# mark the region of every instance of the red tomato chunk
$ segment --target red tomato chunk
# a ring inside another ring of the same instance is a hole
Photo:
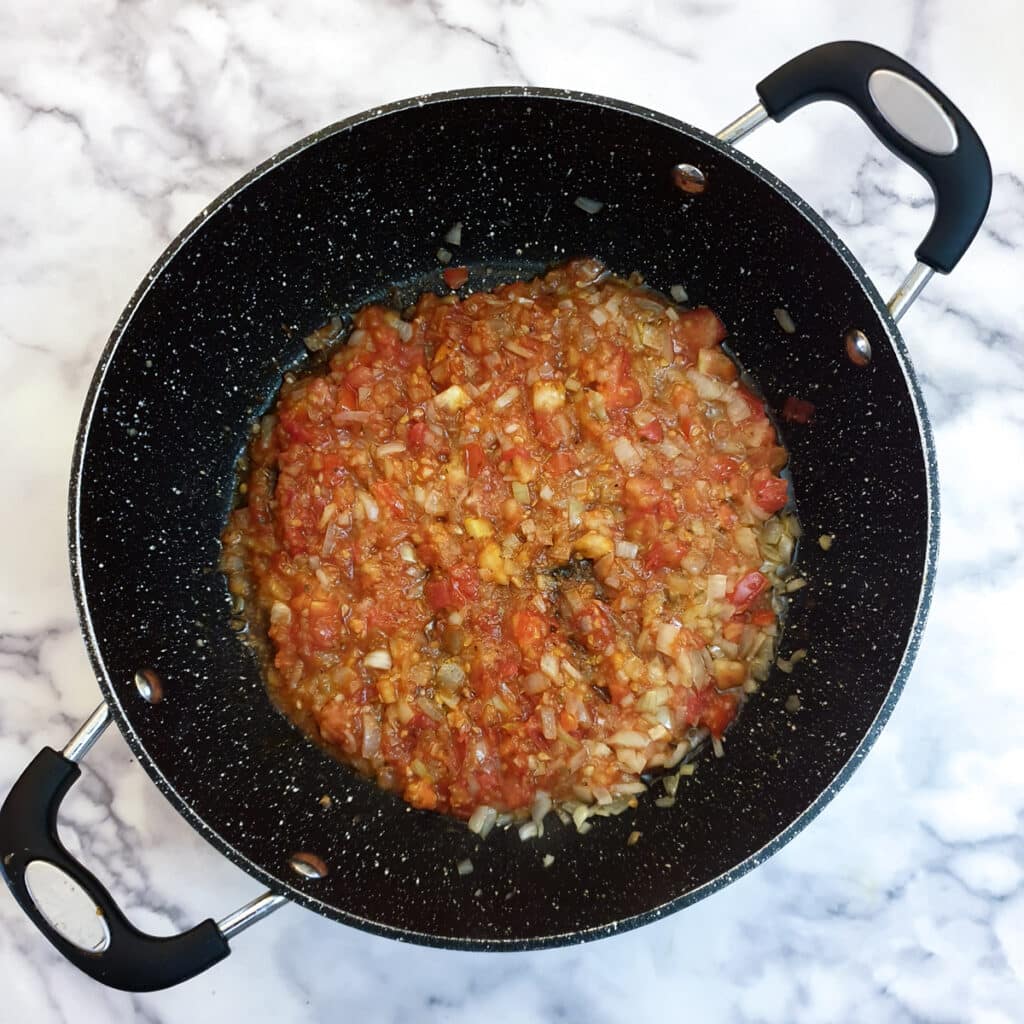
[[[789,395],[784,401],[781,413],[783,419],[793,423],[806,424],[812,420],[815,412],[815,407],[813,403]]]
[[[678,765],[696,731],[720,737],[768,667],[776,624],[769,567],[779,561],[777,512],[786,504],[785,457],[760,401],[740,385],[736,366],[720,347],[726,330],[712,310],[677,307],[632,278],[612,278],[594,261],[575,261],[539,278],[464,297],[423,295],[405,319],[378,305],[360,310],[348,341],[333,352],[326,369],[287,382],[251,444],[242,505],[233,513],[222,540],[230,587],[262,616],[272,653],[267,686],[280,708],[335,755],[417,807],[468,818],[481,808],[524,816],[543,794],[570,812],[581,805],[621,810],[635,803],[647,771]],[[453,291],[468,283],[464,266],[443,271]]]

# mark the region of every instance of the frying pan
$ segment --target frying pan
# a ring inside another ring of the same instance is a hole
[[[82,417],[70,487],[70,554],[82,628],[105,700],[61,753],[45,747],[17,781],[0,812],[1,869],[17,901],[50,941],[83,971],[110,986],[141,991],[175,985],[229,954],[229,939],[288,899],[371,933],[451,948],[509,950],[578,942],[642,924],[706,896],[761,862],[811,820],[849,776],[885,723],[909,672],[929,603],[939,529],[935,453],[921,394],[895,323],[934,270],[949,273],[976,233],[988,204],[992,177],[984,147],[956,106],[908,64],[875,46],[845,41],[811,49],[759,83],[759,104],[716,137],[655,112],[597,96],[529,88],[489,88],[419,97],[362,114],[313,134],[256,169],[205,210],[168,248],[132,298],[100,360]],[[272,401],[284,371],[304,364],[306,331],[370,301],[410,302],[423,289],[443,290],[435,252],[456,220],[465,226],[456,262],[468,264],[473,289],[532,275],[572,255],[595,255],[619,273],[639,269],[658,290],[684,283],[691,300],[714,307],[731,330],[731,347],[776,410],[790,394],[815,403],[815,421],[783,431],[805,539],[798,560],[808,582],[790,608],[783,649],[811,652],[793,675],[773,674],[728,737],[726,758],[702,760],[674,808],[656,808],[652,799],[580,836],[556,823],[534,844],[497,830],[483,843],[457,821],[410,808],[328,757],[278,714],[265,694],[258,655],[234,632],[230,598],[218,567],[219,537],[232,503],[236,464],[254,420]],[[269,889],[238,912],[172,937],[150,937],[132,927],[101,883],[62,847],[55,829],[60,800],[80,773],[78,762],[112,719],[162,792],[202,835]],[[932,182],[937,209],[913,269],[888,306],[844,245],[798,196],[731,145],[767,118],[778,120],[819,98],[851,105],[886,145]],[[52,878],[73,880],[99,913],[99,939],[71,934],[45,894]],[[771,312],[788,309],[797,331],[784,334]],[[593,214],[574,203],[580,195],[606,204]],[[823,532],[837,538],[828,552],[814,541]]]

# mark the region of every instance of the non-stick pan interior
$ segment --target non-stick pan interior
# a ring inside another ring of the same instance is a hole
[[[326,131],[246,181],[174,244],[115,332],[86,410],[72,491],[72,525],[77,587],[93,657],[141,761],[179,808],[223,851],[282,890],[288,885],[314,908],[354,923],[421,941],[498,946],[566,941],[632,923],[707,891],[761,854],[827,791],[891,704],[929,568],[929,471],[915,399],[872,290],[810,216],[744,163],[690,129],[652,114],[590,98],[494,90],[403,105]],[[302,361],[306,331],[401,284],[404,298],[424,285],[441,288],[436,252],[447,228],[464,224],[454,262],[470,264],[474,284],[525,274],[573,255],[596,255],[618,272],[640,271],[658,289],[677,284],[718,311],[734,334],[733,347],[777,410],[789,394],[816,404],[814,423],[785,429],[805,537],[800,562],[809,582],[793,607],[783,652],[804,646],[810,654],[792,675],[775,674],[729,734],[725,759],[704,758],[670,810],[643,799],[635,812],[598,822],[587,837],[553,823],[541,841],[522,844],[512,830],[479,842],[459,823],[410,809],[323,755],[270,706],[255,653],[234,634],[217,541],[232,499],[233,468],[255,416],[272,400],[283,370]],[[708,178],[704,194],[685,195],[672,184],[670,169],[680,161],[698,165]],[[164,702],[151,706],[139,699],[131,680],[140,667],[153,667],[164,680]],[[326,879],[302,881],[286,865],[294,851],[314,852],[329,865]],[[868,368],[850,363],[841,338],[850,326],[864,330],[874,349]],[[788,309],[798,330],[786,335],[772,316],[776,306]],[[606,204],[592,215],[574,204],[580,195]],[[827,553],[817,542],[823,532],[836,537]],[[460,876],[455,865],[468,857],[474,871]],[[785,710],[795,693],[801,710]]]

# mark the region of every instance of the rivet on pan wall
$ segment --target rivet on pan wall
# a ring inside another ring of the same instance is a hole
[[[134,678],[135,685],[140,695],[148,702],[152,704],[160,702],[163,698],[163,688],[161,679],[152,668],[143,668],[136,672]]]
[[[872,352],[870,342],[864,333],[858,329],[849,329],[844,336],[845,347],[847,355],[851,362],[860,367],[865,367],[871,362]]]
[[[681,190],[687,193],[696,194],[702,193],[706,187],[706,178],[702,171],[693,165],[682,163],[672,167],[672,178],[675,185]]]
[[[326,863],[317,855],[306,852],[297,852],[292,855],[289,860],[290,867],[301,876],[308,879],[320,879],[326,877],[328,870]]]

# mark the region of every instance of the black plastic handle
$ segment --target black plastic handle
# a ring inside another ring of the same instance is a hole
[[[758,84],[757,91],[768,115],[778,122],[808,103],[820,100],[836,100],[853,108],[885,146],[928,179],[935,196],[935,213],[931,227],[916,252],[917,259],[938,272],[949,273],[968,248],[978,230],[988,208],[992,187],[992,173],[987,153],[975,130],[956,106],[926,78],[905,61],[880,47],[861,42],[845,41],[820,45],[789,61]],[[878,70],[892,71],[920,87],[945,112],[956,130],[956,148],[946,156],[930,152],[901,134],[884,116],[869,92],[869,78]]]
[[[129,922],[101,882],[69,853],[57,835],[57,815],[63,798],[80,774],[79,766],[48,746],[41,751],[23,772],[0,809],[0,869],[17,902],[48,940],[72,963],[95,980],[124,991],[143,992],[167,988],[195,976],[226,957],[231,948],[211,918],[182,934],[162,938],[141,932]],[[60,869],[86,891],[104,918],[110,933],[109,947],[101,952],[88,951],[65,939],[46,919],[33,900],[26,883],[25,871],[30,862],[42,860]]]

